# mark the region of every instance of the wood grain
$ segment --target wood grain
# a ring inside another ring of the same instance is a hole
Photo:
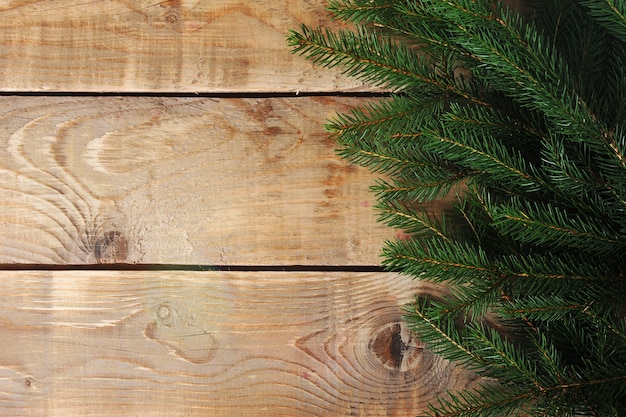
[[[291,55],[286,43],[287,30],[299,28],[302,23],[337,28],[338,24],[331,21],[325,9],[326,0],[207,0],[99,0],[79,2],[72,0],[5,0],[0,3],[0,91],[175,92],[284,92],[313,91],[320,92],[369,90],[361,82],[342,76],[338,70],[320,70],[302,57]]]
[[[0,341],[0,407],[3,416],[156,416],[413,416],[440,392],[473,384],[472,378],[429,352],[401,321],[401,304],[411,301],[414,293],[437,295],[437,289],[390,273],[228,272],[172,272],[154,270],[138,272],[82,271],[0,272]]]
[[[376,176],[335,156],[335,145],[323,130],[322,123],[337,111],[345,111],[363,99],[320,97],[316,98],[232,99],[123,97],[0,97],[0,259],[1,263],[78,264],[107,263],[147,263],[225,265],[379,265],[381,245],[397,232],[376,222],[375,197],[368,191]]]

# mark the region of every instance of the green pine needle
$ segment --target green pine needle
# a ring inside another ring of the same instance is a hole
[[[626,416],[626,141],[626,0],[527,0],[523,14],[495,0],[329,0],[328,9],[335,19],[355,24],[355,31],[334,31],[304,26],[288,35],[291,50],[324,67],[340,67],[348,75],[389,90],[389,96],[335,116],[326,127],[338,146],[338,155],[381,175],[372,188],[380,221],[403,232],[401,237],[383,246],[383,266],[405,276],[444,285],[448,290],[444,298],[419,298],[405,308],[405,321],[430,350],[476,373],[486,382],[460,392],[442,393],[422,415],[432,417],[491,416]],[[436,215],[426,208],[437,200],[448,201],[446,212]]]

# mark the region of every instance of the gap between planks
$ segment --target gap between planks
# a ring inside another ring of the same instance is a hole
[[[339,97],[356,98],[388,98],[394,95],[403,95],[403,92],[378,91],[348,92],[337,91],[319,92],[251,92],[244,91],[238,92],[222,92],[218,91],[212,92],[165,92],[161,93],[157,92],[85,92],[60,91],[54,92],[12,92],[0,91],[0,97],[116,97],[123,98],[127,97],[172,98],[238,99],[273,98]]]
[[[267,265],[196,265],[182,264],[178,265],[172,264],[132,264],[117,263],[113,264],[77,264],[73,265],[43,264],[0,264],[0,271],[100,271],[104,270],[119,271],[187,271],[191,272],[204,271],[247,272],[352,272],[356,273],[369,272],[392,272],[385,270],[383,266],[363,265]]]

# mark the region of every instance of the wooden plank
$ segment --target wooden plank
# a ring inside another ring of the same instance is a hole
[[[0,337],[4,344],[0,352],[0,411],[4,417],[19,416],[206,416],[413,416],[439,393],[473,384],[469,375],[429,352],[401,321],[401,305],[412,300],[414,293],[437,295],[437,289],[390,273],[229,272],[108,271],[0,272]]]
[[[355,80],[342,76],[339,70],[320,70],[299,56],[291,55],[286,43],[288,29],[298,29],[302,23],[338,28],[338,24],[331,21],[325,9],[326,0],[213,0],[209,1],[189,0],[109,0],[78,2],[71,0],[12,0],[0,2],[0,88],[4,91],[177,92],[231,92],[362,91],[370,88]]]
[[[346,111],[364,99],[324,97],[257,99],[160,98],[140,97],[0,97],[0,259],[1,263],[76,264],[105,263],[150,263],[224,265],[379,265],[381,247],[396,231],[376,223],[375,197],[368,191],[376,176],[339,158],[321,123],[338,111]]]

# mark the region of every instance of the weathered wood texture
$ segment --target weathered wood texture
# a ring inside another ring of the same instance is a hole
[[[237,92],[355,91],[369,89],[360,82],[340,75],[339,70],[319,70],[301,57],[291,55],[286,45],[286,35],[289,29],[299,28],[301,23],[338,27],[324,11],[326,0],[208,0],[108,0],[77,2],[73,0],[1,0],[0,7],[0,91],[15,91],[212,92]]]
[[[375,197],[368,191],[376,176],[339,158],[322,126],[324,119],[361,101],[349,98],[233,99],[118,97],[0,97],[0,263],[80,264],[91,263],[145,263],[251,265],[379,265],[381,245],[396,232],[376,222]]]
[[[437,290],[388,273],[285,273],[167,272],[64,272],[0,272],[0,356],[0,408],[4,417],[47,416],[137,416],[413,416],[441,391],[470,385],[471,379],[428,351],[408,332],[400,318],[402,304],[410,301],[412,292],[437,294]]]
[[[328,117],[368,99],[321,97],[275,98],[73,97],[45,96],[45,92],[262,93],[373,91],[372,87],[340,75],[338,70],[322,70],[289,52],[284,39],[288,29],[331,22],[323,8],[327,0],[174,0],[155,2],[145,0],[0,0],[0,92],[36,92],[44,96],[0,97],[0,264],[6,268],[16,263],[55,265],[104,263],[234,265],[379,265],[381,244],[398,233],[375,222],[374,197],[367,189],[377,177],[338,158],[321,124]],[[8,417],[170,416],[414,416],[441,392],[474,384],[474,378],[430,353],[401,321],[401,306],[418,293],[441,295],[441,290],[391,273],[114,271],[0,271],[0,415]]]

